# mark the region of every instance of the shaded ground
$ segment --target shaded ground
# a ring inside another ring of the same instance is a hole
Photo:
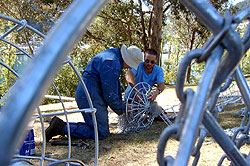
[[[166,127],[165,123],[161,121],[155,121],[150,128],[140,133],[133,133],[126,135],[116,134],[115,128],[117,121],[111,121],[111,137],[104,140],[100,140],[99,145],[99,156],[98,165],[103,166],[158,166],[156,159],[158,141],[161,133]],[[208,137],[205,140],[205,145],[202,146],[201,151],[201,156],[198,165],[205,166],[212,166],[217,165],[219,160],[224,153],[217,143],[216,144],[212,138]],[[73,139],[72,142],[77,143],[84,141],[85,145],[81,147],[73,146],[72,149],[72,158],[78,159],[82,160],[86,165],[94,165],[94,140],[88,140]],[[224,112],[219,114],[219,121],[223,128],[239,126],[241,119],[242,118],[235,114],[244,105],[234,104],[226,107]],[[54,146],[47,142],[46,157],[61,159],[67,158],[68,148],[67,146]],[[172,88],[167,88],[161,96],[159,96],[158,102],[162,107],[166,107],[169,105],[179,103],[175,96],[175,90]],[[36,121],[34,127],[35,127],[36,145],[36,155],[40,157],[41,151],[41,134],[38,121]],[[174,156],[178,148],[179,142],[173,139],[170,139],[167,144],[167,154]],[[69,117],[71,121],[78,121],[81,116],[80,114],[74,114]],[[67,142],[67,138],[56,137],[53,141],[62,142]],[[250,147],[246,145],[240,149],[247,154],[248,154]],[[159,99],[167,99],[167,103]],[[45,129],[48,125],[48,122],[45,123]],[[39,162],[35,160],[36,166]],[[224,164],[229,165],[229,161]],[[191,163],[193,159],[191,157],[190,162]]]

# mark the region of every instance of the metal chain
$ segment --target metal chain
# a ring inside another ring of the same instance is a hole
[[[231,17],[228,16],[226,20],[225,26],[220,33],[219,33],[210,39],[209,41],[203,48],[199,49],[193,50],[186,54],[181,62],[177,75],[176,92],[177,96],[181,102],[181,108],[176,120],[175,125],[178,124],[178,130],[176,130],[176,127],[171,126],[171,129],[167,128],[168,130],[164,131],[158,144],[158,155],[157,160],[160,166],[161,165],[169,165],[166,163],[172,163],[174,159],[170,155],[165,158],[164,157],[164,150],[161,148],[165,148],[166,144],[168,140],[169,136],[176,132],[176,139],[179,140],[180,135],[181,135],[185,120],[187,116],[192,100],[194,93],[195,92],[191,89],[187,89],[184,93],[184,84],[188,67],[191,64],[192,60],[196,59],[198,63],[199,63],[206,60],[215,47],[222,41],[226,33],[227,33],[232,21]],[[207,132],[204,128],[204,127],[200,129],[200,134],[201,134],[197,145],[193,150],[192,154],[195,158],[192,165],[196,165],[198,162],[200,154],[200,149],[205,138],[207,134]]]
[[[177,134],[177,138],[178,140],[182,132],[182,128],[183,129],[186,118],[190,109],[189,110],[193,97],[194,93],[193,89],[189,88],[184,92],[184,94],[186,97],[186,98],[185,102],[182,102],[181,105],[178,115],[176,118],[175,124],[176,123],[178,123],[180,126],[180,128]]]
[[[217,46],[220,44],[227,34],[229,30],[231,27],[232,22],[232,18],[230,13],[231,12],[227,11],[225,13],[225,22],[224,26],[219,33],[214,36],[212,36],[208,43],[204,45],[204,51],[202,55],[198,58],[197,62],[199,63],[207,60],[207,59],[211,53],[215,48]]]
[[[192,153],[191,155],[195,157],[194,161],[193,161],[192,165],[197,165],[197,164],[199,160],[200,154],[200,150],[204,141],[206,136],[207,136],[208,133],[205,127],[204,126],[200,126],[200,130],[199,139],[196,146],[193,148]]]
[[[169,156],[168,156],[165,158],[164,156],[165,148],[167,144],[167,142],[172,135],[176,136],[176,135],[180,128],[180,125],[176,123],[164,129],[160,137],[157,148],[157,161],[160,166],[163,166],[172,165],[173,159],[174,161],[173,157]]]

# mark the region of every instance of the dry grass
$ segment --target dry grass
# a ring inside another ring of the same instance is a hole
[[[123,135],[115,134],[112,130],[112,136],[104,140],[100,140],[99,145],[99,156],[98,165],[103,166],[157,166],[156,156],[157,152],[157,146],[158,142],[161,132],[165,129],[166,125],[163,121],[155,121],[152,126],[148,129],[140,133],[132,133],[127,135]],[[204,166],[212,166],[217,165],[221,157],[224,153],[220,146],[210,137],[205,138],[205,145],[202,146],[200,159],[197,165]],[[83,141],[90,145],[88,146],[79,147],[73,146],[72,149],[72,158],[81,159],[85,164],[90,165],[94,164],[94,140],[86,140],[74,139],[73,142],[79,142]],[[240,125],[241,118],[234,113],[244,106],[242,105],[229,105],[224,109],[227,110],[219,114],[218,120],[223,129],[230,128]],[[59,159],[67,158],[67,146],[52,146],[48,142],[46,152],[46,156],[49,157]],[[171,138],[167,143],[166,154],[174,156],[178,148],[179,142]],[[41,143],[36,142],[36,154],[39,156],[41,153]],[[248,154],[250,146],[246,145],[241,148],[241,152]],[[168,97],[171,98],[171,94],[174,93],[173,88],[167,88],[166,93],[168,93]],[[59,138],[55,141],[65,142],[68,141],[64,138]],[[191,165],[193,159],[191,156],[190,160],[189,165]],[[225,165],[229,165],[229,161],[222,163]]]

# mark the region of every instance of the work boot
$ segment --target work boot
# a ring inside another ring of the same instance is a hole
[[[54,136],[60,135],[65,136],[66,132],[65,134],[65,128],[66,122],[65,122],[59,118],[55,116],[54,116],[50,122],[50,124],[48,128],[47,128],[45,132],[46,132],[46,140],[47,142]]]

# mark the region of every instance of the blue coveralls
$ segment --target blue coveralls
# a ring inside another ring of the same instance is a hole
[[[98,129],[99,139],[103,139],[110,136],[108,116],[108,112],[107,107],[109,106],[113,111],[119,115],[125,112],[126,106],[122,101],[122,97],[120,84],[119,79],[123,66],[123,61],[119,47],[116,48],[108,49],[96,55],[90,62],[87,66],[82,76],[82,78],[85,83],[88,90],[93,103],[93,107],[97,109],[96,114]],[[93,124],[92,117],[90,113],[82,113],[85,123],[81,122],[75,123],[70,123],[70,128],[71,136],[79,138],[94,138],[94,129]],[[79,81],[76,91],[75,98],[79,109],[90,108],[84,91],[80,82]],[[67,127],[64,128],[67,134]]]

